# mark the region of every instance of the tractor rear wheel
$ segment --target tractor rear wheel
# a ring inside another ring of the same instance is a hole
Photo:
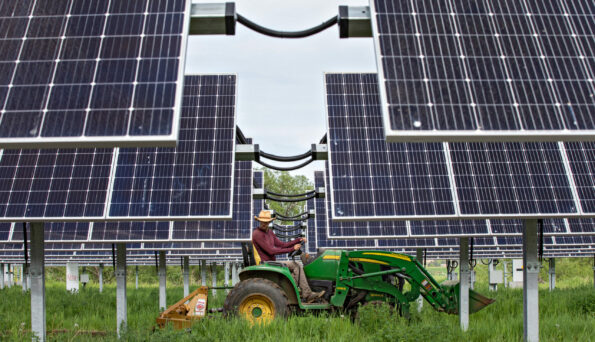
[[[242,281],[233,288],[225,299],[223,312],[226,317],[237,315],[243,317],[252,323],[265,324],[278,317],[286,317],[288,313],[288,300],[286,295],[282,288],[275,283],[267,279],[259,278],[253,278]]]

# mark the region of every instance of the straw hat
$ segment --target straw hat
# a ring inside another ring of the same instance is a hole
[[[258,217],[257,216],[253,217],[258,221],[263,222],[271,222],[276,219],[273,217],[272,216],[270,211],[265,210],[261,210]]]

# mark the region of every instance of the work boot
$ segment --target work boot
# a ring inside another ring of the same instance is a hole
[[[322,291],[318,292],[313,292],[305,298],[306,303],[313,303],[318,301],[324,296],[325,292],[326,291]]]

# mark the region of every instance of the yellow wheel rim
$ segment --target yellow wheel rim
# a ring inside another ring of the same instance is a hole
[[[259,294],[253,294],[248,296],[240,303],[239,310],[240,315],[245,318],[253,324],[257,323],[260,324],[265,324],[269,322],[274,318],[275,314],[275,308],[272,301],[267,297],[263,295]]]

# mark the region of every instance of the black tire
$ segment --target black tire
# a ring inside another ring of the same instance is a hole
[[[225,317],[241,316],[254,323],[267,323],[269,319],[284,318],[289,314],[288,301],[286,294],[280,286],[270,280],[261,278],[252,278],[240,282],[229,293],[224,302],[223,313]]]

